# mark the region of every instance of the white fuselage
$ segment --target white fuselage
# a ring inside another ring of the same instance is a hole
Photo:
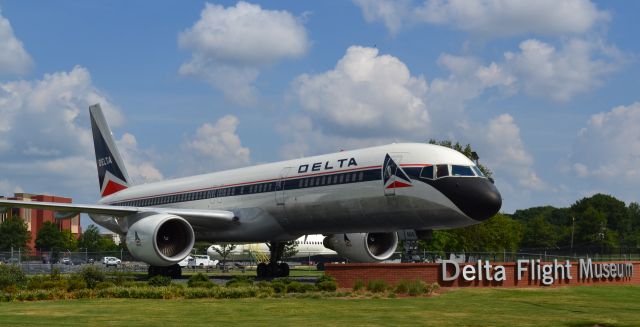
[[[467,226],[478,222],[467,215],[452,200],[433,185],[418,180],[421,169],[433,165],[458,165],[474,167],[474,163],[457,151],[435,145],[410,143],[406,144],[394,144],[273,163],[129,187],[102,199],[99,203],[123,206],[230,210],[239,218],[239,225],[212,230],[194,228],[197,239],[215,242],[255,242],[292,240],[302,235],[354,232],[387,232],[405,229],[443,229]],[[414,172],[408,187],[391,187],[384,180],[383,164],[387,155],[408,174]],[[124,224],[109,216],[91,215],[96,222],[118,233],[125,233]],[[467,178],[485,179],[476,175]]]
[[[323,241],[325,236],[317,234],[302,236],[294,241],[294,245],[296,250],[295,254],[292,255],[288,258],[303,258],[319,256],[338,256],[335,251],[328,249],[323,246]],[[268,261],[270,254],[270,247],[265,243],[251,243],[249,244],[236,244],[234,248],[230,251],[227,260],[240,260],[244,261],[249,260],[264,261]],[[207,254],[212,258],[219,260],[223,259],[220,253],[221,246],[213,244],[207,250]]]

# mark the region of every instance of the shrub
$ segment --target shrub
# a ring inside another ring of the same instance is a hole
[[[254,282],[247,277],[245,276],[236,276],[229,280],[226,284],[227,287],[242,287],[251,286]]]
[[[134,281],[134,276],[129,272],[114,271],[110,273],[109,273],[107,277],[107,279],[114,283],[117,286],[124,286]]]
[[[277,295],[278,294],[282,294],[286,293],[287,289],[287,285],[285,281],[286,280],[273,280],[271,283],[271,287]]]
[[[96,290],[100,290],[109,288],[117,286],[111,281],[102,281],[104,282],[99,282],[95,287]]]
[[[321,291],[335,291],[337,288],[337,284],[334,277],[327,275],[322,275],[322,276],[318,278],[315,284],[316,288]]]
[[[13,288],[23,288],[27,283],[27,278],[23,271],[17,266],[13,265],[0,265],[0,290],[7,290]]]
[[[337,283],[334,281],[322,281],[324,282],[316,283],[316,288],[321,291],[325,291],[334,292],[337,290]]]
[[[100,282],[105,281],[105,275],[103,271],[96,267],[92,266],[86,266],[81,271],[74,275],[82,278],[85,282],[88,288],[93,289]]]
[[[407,294],[411,296],[415,296],[430,293],[430,288],[431,286],[422,281],[418,280],[401,280],[396,286],[394,290],[395,294]]]
[[[436,282],[435,282],[430,285],[429,285],[427,290],[427,294],[433,294],[431,293],[438,291],[440,287],[438,283]]]
[[[261,289],[269,289],[273,290],[272,284],[270,282],[266,281],[262,280],[264,281],[260,281],[254,284],[257,287]]]
[[[387,283],[383,280],[370,280],[367,284],[366,289],[371,292],[376,293],[384,292],[387,288]]]
[[[67,291],[71,292],[73,291],[80,290],[88,288],[87,283],[81,276],[72,276],[72,277],[68,279],[67,286]],[[97,281],[96,284],[97,286]]]
[[[167,276],[157,275],[148,279],[147,284],[150,286],[158,287],[163,286],[167,286],[171,285],[172,279]]]
[[[307,284],[295,281],[293,281],[286,285],[286,292],[289,293],[304,293],[312,291],[315,291],[315,286],[310,284]]]
[[[188,287],[193,288],[195,287],[212,288],[216,286],[207,276],[201,273],[197,273],[197,274],[191,276],[187,283]]]
[[[327,275],[323,275],[316,281],[315,285],[318,290],[323,291],[335,291],[337,288],[337,284],[334,277]]]
[[[359,279],[357,280],[356,280],[353,287],[353,291],[359,291],[365,288],[365,284],[363,280]]]

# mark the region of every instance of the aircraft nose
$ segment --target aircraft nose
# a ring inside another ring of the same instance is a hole
[[[472,211],[468,215],[473,219],[479,221],[483,221],[492,217],[500,210],[502,203],[501,195],[493,183],[487,181],[486,185],[478,190],[475,197],[470,201],[474,203]]]
[[[444,194],[463,212],[469,217],[477,221],[483,221],[488,219],[495,215],[500,210],[502,203],[501,195],[493,183],[487,179],[483,178],[450,177],[439,180],[438,189]]]

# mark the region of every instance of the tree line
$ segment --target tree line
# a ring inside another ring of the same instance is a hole
[[[458,229],[435,231],[430,241],[421,241],[421,246],[426,250],[446,253],[453,252],[528,252],[539,253],[543,252],[556,253],[637,253],[640,248],[640,205],[634,201],[628,205],[612,196],[603,194],[598,194],[579,200],[567,208],[557,208],[550,206],[534,207],[517,211],[512,214],[500,213],[480,224]]]
[[[94,225],[89,225],[78,239],[67,229],[62,229],[56,224],[52,222],[44,222],[42,227],[37,232],[35,243],[36,249],[42,251],[69,252],[73,252],[81,250],[88,252],[103,252],[120,250],[120,246],[116,244],[110,237],[100,235],[99,229]],[[31,234],[29,233],[27,225],[23,219],[17,216],[13,216],[8,218],[0,224],[0,251],[20,250],[24,251],[31,240]]]

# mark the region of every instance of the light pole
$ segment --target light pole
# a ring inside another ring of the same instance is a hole
[[[574,235],[575,223],[575,218],[576,217],[572,216],[572,222],[571,239],[571,251],[573,252]]]

